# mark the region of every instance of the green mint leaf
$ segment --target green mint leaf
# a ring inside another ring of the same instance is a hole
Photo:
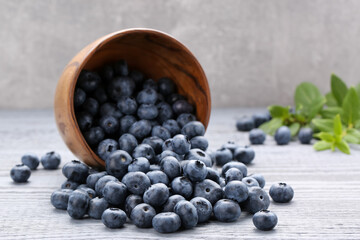
[[[302,113],[300,114],[304,115],[310,119],[314,118],[323,106],[325,104],[326,100],[322,95],[318,89],[314,84],[308,82],[304,82],[297,86],[295,93],[294,99],[296,107],[296,111]]]
[[[332,143],[327,142],[323,141],[319,141],[315,143],[313,147],[314,147],[315,150],[320,151],[324,150],[331,149]]]
[[[271,105],[273,106],[269,106],[268,109],[270,113],[270,115],[274,118],[280,118],[285,119],[289,117],[289,107],[285,107],[277,105]]]
[[[360,105],[360,101],[356,91],[354,87],[351,87],[348,91],[344,99],[343,98],[342,110],[343,110],[341,116],[344,122],[351,128],[354,126],[356,121],[360,119],[360,111],[359,113]]]
[[[353,129],[348,129],[346,132],[347,135],[351,135],[354,136],[360,140],[360,131],[356,129],[352,128]]]
[[[356,121],[354,126],[356,129],[360,129],[360,119]]]
[[[341,136],[342,134],[342,126],[341,121],[339,113],[334,119],[334,128],[333,130],[336,137]]]
[[[326,105],[329,107],[335,107],[339,106],[337,101],[332,93],[333,92],[330,92],[325,95],[326,101]]]
[[[291,134],[292,137],[296,136],[300,128],[300,124],[296,122],[295,122],[293,123],[289,126],[289,127]]]
[[[341,151],[346,154],[350,154],[350,150],[349,146],[346,141],[342,140],[342,141],[336,143],[335,146]]]
[[[358,144],[359,144],[359,139],[356,137],[352,135],[348,134],[344,136],[343,139],[344,140],[349,143]]]
[[[323,108],[320,112],[321,117],[322,115],[322,118],[333,119],[337,114],[341,114],[342,110],[342,109],[343,108],[335,106],[337,107],[328,107],[324,109]]]
[[[268,122],[265,123],[258,127],[261,129],[267,134],[272,135],[274,135],[277,129],[283,125],[283,121],[282,118],[274,118]]]
[[[316,133],[316,137],[317,137],[324,141],[329,142],[334,142],[335,140],[334,136],[330,133],[326,132],[321,132],[317,134]]]
[[[333,132],[334,124],[334,120],[332,119],[321,119],[315,118],[317,119],[313,119],[312,122],[317,129],[323,132]]]
[[[355,87],[358,97],[360,98],[360,83],[355,86]]]
[[[342,103],[345,96],[348,90],[346,85],[339,77],[334,74],[332,74],[331,77],[331,91],[335,98],[339,106],[342,106]]]

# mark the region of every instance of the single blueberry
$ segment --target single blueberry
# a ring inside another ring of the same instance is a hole
[[[203,136],[197,136],[195,137],[190,140],[191,146],[192,149],[196,148],[201,149],[201,150],[206,151],[208,147],[208,140]]]
[[[69,162],[68,162],[63,166],[62,171],[63,175],[69,180],[81,183],[85,183],[88,176],[89,168],[87,165],[77,160],[73,160]]]
[[[97,153],[101,159],[105,161],[112,152],[117,150],[119,147],[118,142],[113,139],[105,139],[101,141],[98,146]]]
[[[137,146],[138,146],[138,142],[136,138],[131,134],[127,133],[126,133],[122,135],[121,136],[119,139],[119,149],[128,152],[129,154],[133,154],[132,153]]]
[[[81,131],[85,131],[89,130],[92,126],[93,122],[93,118],[92,115],[86,112],[80,112],[76,114],[76,117],[78,125]]]
[[[188,160],[198,160],[204,163],[207,167],[211,167],[212,166],[212,162],[210,156],[205,152],[203,150],[194,148],[195,149],[190,149],[190,151],[185,155],[185,159]]]
[[[86,70],[82,70],[77,81],[77,85],[86,92],[92,92],[98,87],[101,82],[101,78],[100,77],[97,73]]]
[[[291,186],[285,183],[276,183],[278,184],[273,184],[270,188],[269,193],[271,197],[275,202],[282,203],[286,203],[291,201],[294,195],[294,191]]]
[[[248,197],[248,189],[247,185],[240,181],[236,180],[235,180],[226,184],[224,191],[224,196],[225,198],[233,200],[239,203],[241,203],[245,201]]]
[[[241,171],[239,169],[235,168],[230,168],[230,169],[226,171],[225,175],[225,179],[226,183],[228,183],[235,180],[241,181],[243,179],[243,175]]]
[[[145,80],[143,84],[143,88],[144,90],[148,89],[152,89],[152,90],[156,91],[158,90],[158,86],[156,82],[152,79],[148,79],[146,80]]]
[[[278,219],[275,213],[272,212],[268,210],[260,210],[259,212],[255,213],[252,219],[254,224],[256,228],[263,231],[267,231],[271,230],[277,225]]]
[[[207,174],[207,169],[206,165],[202,162],[198,160],[190,160],[185,166],[184,170],[183,168],[184,174],[184,176],[188,177],[192,182],[200,182],[204,180],[206,178]]]
[[[131,213],[130,218],[134,224],[136,226],[140,228],[148,228],[152,227],[152,220],[156,213],[155,209],[150,205],[145,203],[141,203],[143,204],[140,204],[135,207],[134,208]]]
[[[137,120],[134,116],[130,115],[127,115],[123,117],[120,120],[120,128],[119,126],[120,130],[120,134],[123,134],[128,132],[130,128]]]
[[[37,155],[36,155],[32,153],[27,153],[21,157],[21,161],[24,165],[28,166],[31,170],[36,170],[39,165],[40,161]]]
[[[169,190],[167,186],[165,184],[161,183],[157,183],[150,186],[144,193],[143,197],[143,201],[148,204],[149,204],[154,207],[159,207],[164,204],[168,200],[169,196]]]
[[[119,109],[118,110],[115,104],[110,102],[107,102],[101,105],[99,110],[100,116],[104,117],[105,116],[112,116],[116,118],[117,119],[121,118],[123,115]]]
[[[191,113],[183,113],[179,115],[176,120],[178,124],[181,128],[186,125],[186,124],[190,122],[195,121],[197,120],[195,115]]]
[[[162,145],[162,151],[170,151],[174,152],[174,150],[172,144],[172,140],[171,138],[166,140],[165,140]]]
[[[118,132],[119,128],[119,122],[115,117],[111,116],[105,116],[101,118],[100,117],[99,123],[101,127],[104,131],[106,134],[110,135],[115,134]]]
[[[217,201],[213,209],[215,217],[218,221],[223,222],[233,222],[237,220],[240,217],[241,213],[241,209],[239,205],[235,201],[228,199],[222,199],[218,201]]]
[[[196,197],[190,200],[190,201],[195,207],[197,211],[198,217],[198,223],[202,223],[206,222],[210,219],[213,209],[211,204],[207,199],[200,197]]]
[[[86,184],[82,184],[78,186],[76,190],[79,190],[85,192],[89,197],[91,199],[95,198],[97,195],[94,189],[87,187]]]
[[[103,192],[103,196],[106,201],[110,204],[114,206],[122,206],[127,196],[127,187],[122,183],[120,182],[110,181],[105,184],[105,185],[102,192]]]
[[[142,142],[143,144],[147,144],[151,146],[156,154],[160,154],[162,151],[162,145],[164,141],[164,140],[156,136],[146,137]]]
[[[262,188],[258,187],[250,187],[251,188],[248,188],[249,192],[248,194],[248,198],[244,203],[245,208],[248,212],[253,214],[261,210],[264,210],[268,208],[270,204],[270,200],[268,195]]]
[[[183,113],[193,113],[194,111],[194,106],[191,104],[186,100],[177,100],[177,101],[173,103],[172,107],[175,114],[179,115]]]
[[[158,85],[158,89],[161,94],[165,96],[167,96],[175,92],[176,90],[176,86],[174,82],[169,78],[167,77],[162,77],[164,78],[160,78],[157,83]]]
[[[74,95],[74,104],[75,108],[77,108],[81,106],[85,101],[86,99],[86,95],[85,91],[80,88],[77,87],[75,90]]]
[[[134,123],[133,123],[129,129],[129,133],[130,133],[135,136],[138,140],[142,139],[146,137],[150,134],[152,128],[151,123],[147,120],[140,120]]]
[[[188,199],[192,196],[193,190],[193,186],[192,182],[186,177],[183,176],[174,178],[171,184],[171,188],[173,193],[178,194],[182,196],[187,199]]]
[[[212,206],[213,205],[219,200],[222,198],[223,198],[223,191],[219,184],[211,180],[207,179],[206,179],[203,181],[195,184],[193,197],[202,197],[206,199],[211,202]]]
[[[99,144],[104,138],[105,137],[105,133],[103,129],[102,128],[98,126],[99,127],[93,127],[91,128],[87,131],[83,133],[83,135],[87,143],[91,146],[95,146]]]
[[[150,168],[150,164],[148,160],[144,157],[141,157],[133,159],[131,163],[128,167],[128,172],[133,172],[138,171],[146,173],[148,172]]]
[[[244,177],[242,180],[242,182],[246,185],[247,185],[248,188],[253,187],[258,187],[260,186],[258,182],[255,178],[249,177]]]
[[[236,168],[240,170],[242,173],[244,178],[245,177],[247,176],[247,169],[246,165],[240,162],[230,161],[232,162],[230,162],[226,164],[222,167],[222,175],[225,176],[226,171],[230,169],[231,168]]]
[[[61,158],[59,154],[53,151],[46,153],[45,155],[41,157],[40,161],[44,168],[45,169],[57,169],[59,167],[61,160]]]
[[[250,147],[247,146],[243,147],[239,147],[235,149],[234,155],[234,159],[245,164],[249,164],[250,163],[254,160],[255,156],[255,151]]]
[[[98,113],[99,109],[99,104],[97,100],[93,98],[90,97],[85,100],[81,107],[83,111],[90,113],[93,117],[94,116]]]
[[[172,148],[174,152],[180,155],[182,155],[186,154],[190,151],[191,145],[191,144],[187,136],[180,134],[176,135],[172,138]]]
[[[106,184],[110,181],[114,181],[117,182],[119,181],[116,177],[108,175],[105,175],[98,179],[98,180],[95,185],[95,189],[96,193],[99,197],[102,197],[103,195],[103,189]]]
[[[100,198],[96,197],[96,198],[91,199],[89,203],[88,215],[92,218],[97,219],[101,219],[101,217],[104,211],[109,207],[109,203],[103,198]]]
[[[151,120],[155,119],[158,115],[158,110],[156,106],[152,104],[141,104],[137,110],[137,115],[140,119]]]
[[[121,150],[116,150],[111,153],[105,161],[105,167],[108,174],[120,179],[126,174],[128,170],[128,166],[130,165],[132,161],[132,157],[125,151]]]
[[[222,166],[232,161],[233,157],[232,151],[227,148],[220,148],[222,149],[218,149],[215,153],[215,157],[216,165],[218,166]]]
[[[255,123],[253,118],[245,117],[242,118],[236,121],[236,127],[238,131],[249,131],[253,129],[254,127],[255,129]]]
[[[180,216],[173,212],[164,212],[158,214],[153,217],[152,221],[152,225],[154,229],[158,232],[163,233],[172,233],[177,231],[181,226],[181,221]]]
[[[162,126],[168,130],[170,132],[171,136],[173,136],[181,132],[181,130],[177,122],[173,119],[169,119],[164,122],[163,122]]]
[[[125,223],[127,218],[125,212],[122,210],[118,208],[107,208],[103,213],[101,217],[103,223],[106,227],[111,228],[121,228]]]
[[[135,84],[133,80],[131,78],[127,77],[117,77],[112,79],[109,83],[107,87],[107,91],[108,95],[113,101],[117,101],[121,99],[122,97],[131,96],[133,93],[135,88]]]
[[[102,104],[108,101],[108,97],[105,89],[103,88],[105,87],[98,87],[94,92],[93,97],[94,95],[94,97],[98,102],[98,103]]]
[[[144,202],[143,201],[142,196],[131,194],[133,195],[130,195],[126,198],[124,206],[124,210],[129,218],[130,218],[131,213],[134,207]]]
[[[262,189],[265,185],[265,178],[260,174],[252,174],[248,176],[251,177],[255,179],[256,179],[259,184],[259,185]]]
[[[258,145],[263,144],[266,138],[266,135],[264,131],[260,129],[254,128],[256,129],[252,129],[249,133],[249,139],[251,144]]]
[[[177,203],[174,208],[174,212],[180,217],[182,224],[182,226],[186,229],[192,228],[196,226],[198,222],[198,217],[197,210],[194,205],[190,202],[185,200],[182,200]]]
[[[68,200],[67,211],[70,216],[75,219],[80,219],[84,217],[87,213],[90,200],[90,198],[86,192],[79,190],[74,190],[70,195]]]
[[[161,102],[156,105],[156,106],[158,110],[158,115],[157,119],[160,124],[164,123],[165,121],[173,118],[173,112],[171,107],[168,103],[164,102]]]
[[[146,190],[151,186],[151,184],[150,180],[146,174],[142,172],[129,172],[123,177],[122,182],[126,185],[128,189],[132,194],[143,195]]]
[[[152,129],[151,135],[155,137],[159,137],[160,138],[164,141],[172,137],[171,136],[171,135],[169,131],[165,128],[159,125],[155,126]]]
[[[114,73],[115,75],[120,76],[127,76],[129,73],[128,65],[126,61],[124,60],[120,60],[116,62],[115,62],[112,67],[113,67]]]
[[[197,121],[193,121],[188,123],[182,128],[181,133],[188,136],[189,140],[190,139],[197,136],[203,136],[205,133],[205,128],[203,124],[201,122]]]
[[[142,83],[144,80],[145,76],[141,71],[134,69],[130,71],[130,76],[134,81],[138,89],[142,84]]]
[[[312,139],[313,134],[313,130],[310,128],[305,128],[305,127],[300,129],[298,134],[298,138],[302,144],[310,144],[310,143]]]
[[[151,184],[162,183],[166,185],[169,185],[169,179],[167,175],[163,172],[160,170],[154,170],[146,173],[151,182]]]
[[[139,104],[155,104],[158,98],[158,94],[157,93],[154,89],[150,88],[146,88],[138,93],[136,99]]]
[[[66,180],[66,181],[62,183],[61,188],[62,189],[69,189],[73,190],[77,189],[80,184],[80,183],[69,180]]]
[[[257,128],[264,123],[269,121],[269,118],[268,113],[257,113],[252,116],[254,123],[255,128]]]
[[[221,148],[225,148],[229,149],[232,153],[233,154],[236,148],[240,147],[241,146],[232,141],[229,141],[227,142],[221,146]]]
[[[67,209],[69,197],[73,190],[69,189],[61,189],[54,191],[51,196],[51,204],[57,209],[65,210]]]
[[[171,156],[166,156],[168,157],[164,157],[160,162],[161,171],[162,171],[167,175],[170,180],[181,175],[181,167],[179,162],[176,158]]]
[[[164,151],[157,157],[159,161],[159,163],[160,163],[162,159],[168,156],[172,156],[176,158],[178,161],[182,161],[183,159],[183,158],[174,152],[170,150],[166,150]]]
[[[182,196],[177,194],[170,196],[167,201],[163,206],[162,212],[173,212],[174,210],[175,205],[179,202],[183,200],[185,200],[186,199]]]
[[[285,145],[289,143],[291,139],[291,134],[290,130],[287,126],[283,126],[279,128],[278,128],[275,133],[274,138],[277,144],[280,145]]]
[[[124,114],[128,115],[135,114],[137,110],[138,106],[136,100],[132,97],[126,96],[128,97],[123,97],[117,102],[117,106],[120,111]]]
[[[209,179],[219,184],[220,182],[220,175],[218,171],[216,171],[218,170],[210,167],[207,167],[207,174],[206,179]]]
[[[139,144],[134,150],[132,154],[132,157],[135,158],[144,157],[149,160],[150,163],[154,163],[155,155],[155,153],[153,149],[150,145],[146,144]]]
[[[210,149],[208,149],[204,152],[210,157],[212,164],[213,166],[216,162],[215,153],[216,152]]]

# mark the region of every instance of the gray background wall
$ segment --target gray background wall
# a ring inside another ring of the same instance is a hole
[[[185,44],[195,55],[202,65],[208,77],[212,93],[214,107],[237,106],[265,106],[272,103],[291,104],[295,86],[302,81],[310,81],[319,86],[322,92],[329,91],[329,77],[332,72],[337,73],[349,84],[360,82],[360,1],[320,0],[289,1],[285,0],[217,0],[184,0],[180,1],[156,0],[149,1],[143,0],[122,1],[118,0],[78,0],[74,1],[56,0],[0,0],[0,108],[47,108],[52,107],[54,91],[57,81],[66,63],[84,46],[101,36],[114,31],[132,27],[143,27],[159,29],[172,35]]]

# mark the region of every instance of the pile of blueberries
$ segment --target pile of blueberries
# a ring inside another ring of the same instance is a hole
[[[240,131],[249,132],[249,139],[251,144],[256,145],[262,144],[266,141],[266,136],[265,132],[258,127],[262,124],[267,122],[271,120],[271,116],[269,112],[265,113],[260,113],[252,115],[252,117],[244,117],[236,121],[236,127],[239,132]],[[280,126],[276,131],[274,137],[275,140],[278,145],[287,145],[291,140],[291,132],[288,126]],[[302,144],[310,144],[313,137],[313,130],[308,127],[301,127],[297,135],[299,140]]]

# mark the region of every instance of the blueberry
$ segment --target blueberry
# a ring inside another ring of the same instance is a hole
[[[173,119],[170,119],[163,122],[162,126],[168,130],[170,132],[171,136],[173,136],[181,132],[181,130],[177,122]]]
[[[136,99],[139,104],[155,104],[158,98],[158,94],[157,93],[154,89],[150,88],[146,88],[138,93]]]
[[[213,166],[216,162],[215,155],[215,151],[208,149],[207,149],[205,153],[210,157],[212,164]]]
[[[156,106],[152,104],[141,104],[137,110],[137,115],[140,119],[151,120],[155,119],[158,115],[158,110]]]
[[[171,188],[173,193],[178,194],[182,196],[187,199],[189,199],[192,195],[193,191],[193,187],[192,182],[186,177],[182,176],[180,177],[176,177],[171,183]]]
[[[175,92],[176,90],[176,86],[174,82],[169,78],[165,77],[161,78],[160,78],[157,83],[158,85],[158,89],[161,94],[165,96],[169,95]]]
[[[113,78],[115,73],[114,74],[114,69],[110,65],[106,65],[102,68],[101,72],[101,76],[104,81],[108,82]]]
[[[124,209],[128,217],[130,217],[132,211],[134,207],[144,202],[143,201],[142,196],[136,195],[130,195],[126,198],[125,202]]]
[[[118,142],[112,139],[105,139],[101,141],[98,146],[97,153],[101,159],[105,161],[112,152],[120,148],[119,147]]]
[[[134,81],[137,87],[139,87],[142,83],[144,81],[144,77],[145,77],[143,73],[141,71],[133,69],[132,71],[131,69],[130,76]]]
[[[198,217],[198,223],[202,223],[206,222],[210,219],[213,209],[211,204],[207,199],[200,197],[196,197],[190,200],[190,201],[195,207],[197,211]]]
[[[85,131],[89,130],[92,126],[93,122],[93,118],[92,115],[86,112],[80,112],[76,114],[77,122],[79,127],[81,131]]]
[[[305,127],[300,129],[298,134],[298,138],[302,144],[310,144],[311,140],[312,140],[313,132],[311,128],[305,128]]]
[[[291,186],[285,183],[276,183],[278,184],[273,184],[270,188],[269,193],[271,197],[275,202],[282,203],[286,203],[291,201],[294,195],[294,192]]]
[[[81,107],[83,111],[90,113],[93,116],[97,114],[99,110],[99,105],[98,101],[93,98],[89,97],[91,98],[87,98],[84,103],[83,103]]]
[[[132,157],[135,158],[144,157],[149,160],[150,163],[153,163],[155,158],[155,153],[153,149],[150,145],[146,144],[139,144],[134,150],[132,154]]]
[[[218,166],[222,166],[232,161],[233,157],[232,151],[227,148],[220,148],[222,149],[218,149],[215,153],[215,157],[216,165]]]
[[[228,142],[222,145],[221,148],[225,148],[229,149],[232,153],[233,154],[236,148],[240,147],[241,146],[232,141],[228,141]]]
[[[176,120],[178,124],[181,128],[186,125],[186,124],[190,122],[195,121],[197,120],[195,115],[194,115],[190,113],[183,113],[179,115]]]
[[[94,92],[93,97],[94,95],[94,97],[100,104],[104,103],[108,101],[108,97],[106,92],[104,88],[102,87],[98,87]]]
[[[226,184],[224,191],[224,194],[225,198],[233,200],[239,203],[241,203],[245,201],[248,197],[248,189],[247,185],[240,181],[236,180],[235,180]]]
[[[269,119],[268,113],[257,113],[252,116],[254,123],[255,128],[257,128],[264,123],[270,120]]]
[[[149,79],[145,80],[143,84],[143,88],[144,90],[149,89],[153,89],[151,90],[157,91],[158,89],[157,83],[152,79]]]
[[[119,149],[123,150],[131,154],[138,145],[138,141],[137,140],[132,134],[127,133],[122,135],[121,136],[119,139]]]
[[[167,120],[172,119],[173,115],[173,112],[171,107],[168,103],[164,102],[161,102],[156,105],[156,106],[158,109],[158,115],[157,119],[159,123],[163,123]]]
[[[223,197],[223,191],[219,184],[211,180],[207,179],[206,179],[203,181],[195,184],[194,191],[194,197],[202,197],[206,199],[211,202],[212,206],[214,204]]]
[[[183,168],[184,174],[184,176],[188,177],[191,181],[196,182],[200,182],[204,180],[206,178],[207,174],[207,169],[206,165],[202,162],[198,160],[190,160],[186,165],[184,169]]]
[[[115,117],[111,116],[104,116],[99,120],[99,124],[106,134],[111,135],[117,133],[119,129],[119,122]]]
[[[173,212],[174,210],[175,205],[179,202],[183,200],[185,200],[186,199],[182,196],[177,194],[170,196],[167,201],[163,206],[162,212]]]
[[[111,228],[121,228],[125,223],[127,218],[125,212],[122,210],[118,208],[109,208],[104,211],[101,217],[103,223],[106,227]]]
[[[172,139],[168,139],[164,141],[162,145],[162,151],[170,151],[174,152],[174,150],[172,144]]]
[[[245,164],[248,164],[252,162],[255,157],[255,153],[253,149],[253,148],[246,146],[244,147],[239,147],[235,149],[234,155],[234,159]]]
[[[263,231],[267,231],[271,230],[277,225],[278,219],[275,213],[272,212],[268,210],[260,210],[259,212],[255,213],[252,219],[254,224],[256,228]]]
[[[75,219],[80,219],[84,217],[88,210],[89,202],[90,202],[90,198],[86,192],[79,190],[74,190],[70,195],[68,200],[67,211],[70,216]]]
[[[81,183],[85,183],[88,176],[89,168],[88,166],[81,162],[77,160],[73,160],[69,162],[68,162],[63,166],[62,171],[63,175],[69,180]]]
[[[76,88],[74,94],[74,104],[75,108],[79,107],[84,103],[86,99],[86,95],[85,91],[80,88]]]
[[[130,128],[129,129],[129,133],[130,133],[135,136],[139,140],[144,138],[148,136],[150,134],[152,127],[149,121],[147,120],[141,120],[132,124]]]
[[[245,117],[242,118],[238,120],[237,119],[236,126],[238,131],[249,131],[253,129],[254,127],[255,129],[255,123],[253,118]]]
[[[156,215],[155,216],[152,220],[152,225],[154,229],[158,232],[163,233],[172,233],[177,231],[181,226],[181,221],[180,216],[173,212],[164,212]]]
[[[105,133],[103,129],[100,127],[92,127],[87,131],[83,133],[83,135],[87,143],[91,146],[95,146],[99,144],[104,138],[105,137]]]
[[[251,177],[255,179],[256,179],[259,184],[259,185],[262,189],[265,185],[265,178],[260,174],[252,174],[248,176]]]
[[[177,101],[173,103],[172,107],[175,114],[179,115],[183,113],[193,113],[194,111],[194,106],[191,104],[186,100],[177,100]]]
[[[160,154],[162,151],[162,145],[164,141],[160,138],[156,136],[152,136],[152,137],[145,138],[142,142],[143,144],[147,144],[151,146],[153,149],[155,153],[156,154]]]
[[[77,81],[77,85],[86,92],[91,92],[95,90],[99,85],[101,81],[101,79],[99,75],[97,73],[85,70],[82,70]]]
[[[182,161],[183,160],[181,156],[180,156],[174,152],[170,150],[166,150],[164,151],[158,156],[159,162],[160,163],[162,159],[168,156],[172,156],[176,158],[178,161]]]
[[[123,115],[119,109],[117,109],[115,104],[113,103],[107,102],[101,105],[99,110],[100,116],[104,117],[105,116],[112,116],[118,119],[122,117]]]
[[[120,182],[110,181],[106,183],[103,189],[103,196],[106,201],[110,204],[114,205],[115,206],[122,206],[127,196],[127,187],[122,183]]]
[[[229,199],[222,199],[218,201],[217,201],[213,209],[215,217],[218,221],[225,222],[233,222],[237,220],[240,216],[241,215],[241,211],[240,206],[236,202]]]
[[[127,186],[128,190],[129,191],[134,194],[141,195],[143,195],[146,190],[151,186],[151,184],[150,180],[145,173],[141,172],[129,172],[123,177],[122,182]]]
[[[173,104],[177,101],[180,100],[186,100],[186,99],[183,95],[176,93],[174,93],[172,94],[168,96],[167,95],[166,101],[170,104],[172,105]]]
[[[147,159],[143,157],[141,157],[133,159],[131,163],[128,167],[128,172],[133,172],[138,171],[146,173],[148,172],[150,168],[150,164],[148,160],[149,159]]]
[[[115,75],[120,76],[128,76],[129,72],[128,65],[126,61],[124,60],[120,60],[118,61],[113,64],[113,68]]]
[[[249,139],[251,143],[252,144],[256,145],[263,144],[266,138],[266,135],[263,130],[255,128],[256,129],[252,129],[249,133]]]
[[[181,167],[179,162],[176,158],[171,156],[167,156],[162,159],[160,163],[161,170],[167,175],[170,180],[181,175]]]
[[[117,106],[123,114],[132,115],[130,114],[135,114],[137,110],[138,106],[136,100],[132,97],[126,96],[128,97],[123,97],[117,102]]]
[[[172,148],[174,152],[180,155],[183,155],[188,153],[191,147],[191,144],[187,136],[180,134],[176,135],[172,138]]]
[[[168,200],[169,196],[169,190],[167,186],[165,184],[161,183],[156,183],[158,184],[154,184],[144,192],[143,199],[144,202],[154,207],[159,207],[164,204]]]
[[[259,187],[259,183],[258,182],[255,178],[249,177],[244,177],[242,180],[242,182],[248,186],[249,188],[252,187]]]
[[[283,126],[279,128],[278,128],[276,132],[275,133],[274,138],[277,144],[280,145],[285,145],[289,143],[291,139],[291,134],[290,130],[287,126]]]
[[[211,167],[212,166],[212,162],[210,156],[202,150],[200,149],[196,149],[197,148],[193,149],[189,149],[191,150],[185,155],[185,159],[188,160],[198,160],[204,163],[207,167]]]
[[[161,169],[161,167],[157,164],[150,164],[150,165],[149,171],[160,171]]]
[[[27,166],[32,170],[38,169],[37,168],[40,162],[38,156],[36,156],[36,155],[32,153],[27,153],[29,154],[26,154],[21,157],[21,162],[25,165]]]
[[[154,170],[146,173],[151,182],[151,184],[162,183],[166,185],[169,185],[169,179],[167,175],[163,172],[159,170]]]
[[[242,173],[244,178],[245,177],[247,176],[247,169],[246,165],[243,165],[245,164],[238,162],[232,161],[226,164],[222,167],[222,175],[225,176],[226,171],[230,169],[231,168],[236,168],[240,170]]]
[[[145,203],[141,203],[143,204],[140,204],[135,207],[134,208],[131,213],[130,218],[134,224],[136,226],[140,228],[148,228],[152,227],[152,220],[156,213],[155,209],[150,205]]]
[[[226,185],[226,182],[224,178],[222,177],[220,177],[218,185],[219,184],[220,185],[222,189],[224,189]]]
[[[79,185],[76,190],[79,190],[85,192],[89,197],[91,199],[95,198],[97,195],[94,189],[87,187],[86,184],[81,184],[83,185]]]
[[[111,153],[105,161],[105,165],[107,173],[119,179],[120,179],[126,174],[128,170],[128,166],[130,165],[132,161],[132,157],[125,151],[121,150],[116,150]]]
[[[53,192],[51,196],[51,204],[57,209],[65,210],[67,209],[69,197],[73,190],[69,189],[61,189]]]
[[[197,121],[193,121],[188,123],[182,128],[181,133],[188,136],[189,140],[190,139],[197,136],[203,136],[205,133],[205,128],[203,124],[201,122]]]
[[[160,138],[164,141],[172,137],[171,136],[171,135],[169,131],[165,128],[159,125],[158,126],[154,126],[152,129],[151,135],[155,137],[159,137]]]
[[[194,205],[190,202],[185,200],[182,200],[177,203],[174,208],[174,212],[180,217],[182,224],[182,226],[186,229],[192,228],[196,226],[198,222],[198,217],[197,210]]]
[[[46,153],[45,155],[41,157],[40,161],[44,168],[47,169],[57,169],[60,164],[61,160],[61,158],[59,154],[53,151]]]
[[[203,136],[197,136],[195,137],[190,140],[191,146],[191,148],[196,148],[200,149],[204,151],[208,148],[208,140]]]
[[[103,213],[109,206],[108,202],[103,198],[99,198],[97,197],[90,200],[89,205],[88,213],[91,218],[97,219],[101,219],[101,217]]]
[[[77,182],[72,181],[70,180],[66,180],[66,181],[62,183],[61,188],[62,189],[69,189],[73,190],[77,189],[80,184]]]
[[[235,168],[230,168],[230,169],[226,171],[225,175],[225,179],[226,183],[228,183],[235,180],[241,181],[243,179],[243,175],[241,171],[239,169]]]
[[[123,77],[117,77],[110,81],[107,87],[107,91],[108,95],[113,101],[117,101],[121,99],[123,97],[130,96],[134,93],[135,85],[134,81],[130,78],[121,76]]]
[[[268,195],[264,190],[259,187],[250,187],[251,188],[248,188],[249,192],[248,194],[248,198],[244,203],[245,208],[248,212],[253,214],[261,210],[264,210],[268,208],[270,204],[270,200]]]
[[[219,172],[215,169],[210,167],[207,167],[207,174],[206,179],[209,179],[217,183],[221,182],[220,181],[220,176]]]
[[[135,117],[131,115],[127,115],[123,117],[120,120],[120,134],[122,134],[127,133],[132,125],[137,121]]]
[[[103,189],[106,184],[110,181],[117,181],[115,182],[119,181],[118,179],[113,176],[107,175],[106,175],[102,177],[98,179],[98,180],[95,185],[95,190],[98,196],[101,197],[103,196]]]

